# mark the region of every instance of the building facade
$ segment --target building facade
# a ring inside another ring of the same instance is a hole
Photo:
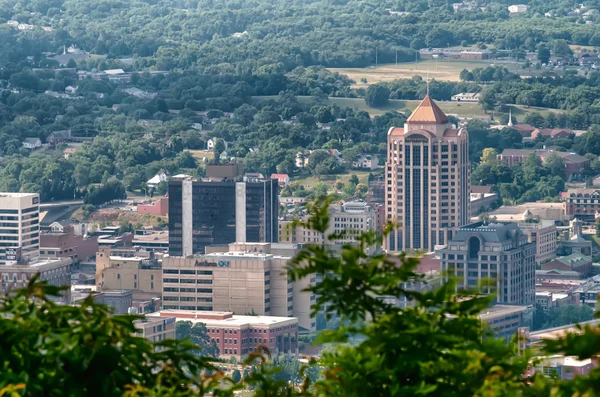
[[[564,201],[564,206],[566,214],[570,219],[576,217],[583,221],[592,222],[595,220],[595,216],[600,210],[600,190],[596,189],[569,189],[567,192],[562,194]]]
[[[27,262],[39,258],[39,195],[32,193],[0,193],[0,265],[11,264],[19,262]]]
[[[458,279],[458,289],[474,289],[479,288],[479,292],[485,294],[495,294],[497,304],[531,305],[535,303],[535,244],[529,242],[527,237],[516,223],[492,223],[476,222],[460,228],[454,237],[448,243],[447,247],[439,251],[441,258],[441,266],[443,274]],[[486,284],[483,280],[490,280]]]
[[[548,262],[556,258],[558,246],[557,229],[554,221],[548,220],[543,220],[536,223],[524,222],[520,222],[519,226],[524,233],[528,236],[529,241],[535,244],[536,248],[536,264],[540,265],[540,264]]]
[[[33,276],[39,275],[39,281],[46,281],[51,285],[62,287],[71,287],[71,272],[72,260],[68,258],[60,258],[51,260],[43,259],[39,259],[26,263],[16,263],[0,266],[0,282],[1,284],[0,293],[6,293],[16,288],[21,288],[25,286]],[[62,294],[58,300],[66,303],[70,303],[70,289]]]
[[[201,323],[206,326],[210,339],[215,341],[219,349],[220,358],[227,359],[234,357],[240,360],[261,346],[267,346],[274,356],[281,354],[297,354],[298,328],[298,322],[297,318],[266,316],[254,316],[236,315],[231,312],[210,312],[196,311],[162,310],[163,311],[147,314],[146,319],[174,318],[178,321],[189,321],[193,323]]]
[[[216,244],[229,244],[237,241],[246,242],[278,242],[278,180],[226,181],[193,180],[187,177],[186,179],[172,179],[169,183],[169,251],[172,256],[187,256],[197,253],[203,253],[206,246]]]
[[[260,315],[286,317],[298,317],[300,326],[310,331],[316,331],[316,319],[310,316],[310,306],[315,298],[311,293],[302,290],[308,285],[295,286],[287,274],[286,267],[291,258],[299,250],[298,246],[282,244],[258,243],[233,243],[226,246],[217,246],[207,247],[207,254],[187,257],[164,256],[162,265],[163,282],[163,308],[172,310],[229,311],[240,314],[253,313]]]
[[[176,339],[176,317],[145,317],[147,318],[135,320],[134,325],[136,329],[136,335],[145,339],[150,342],[159,342],[168,339]]]
[[[432,251],[436,245],[445,245],[453,236],[458,227],[468,223],[470,214],[470,165],[468,157],[468,139],[467,130],[462,127],[456,128],[450,122],[448,118],[428,95],[406,122],[404,128],[392,127],[388,132],[388,159],[386,165],[386,221],[398,223],[399,227],[391,233],[383,247],[389,252],[398,252],[406,250],[421,250]]]
[[[81,235],[77,235],[73,226],[68,225],[62,228],[62,232],[56,231],[42,232],[40,235],[40,257],[49,259],[64,258],[71,258],[74,263],[87,260],[95,256],[98,249],[98,240],[97,236],[92,236],[88,237]]]

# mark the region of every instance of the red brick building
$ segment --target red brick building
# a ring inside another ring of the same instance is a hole
[[[215,340],[219,349],[221,358],[235,357],[239,359],[256,350],[258,346],[266,346],[274,355],[281,354],[297,354],[298,319],[293,317],[251,316],[241,316],[228,312],[193,311],[179,310],[161,310],[163,311],[148,314],[147,317],[175,317],[177,321],[190,321],[194,323],[203,323],[208,330],[208,334],[211,340]]]
[[[137,212],[142,213],[151,214],[159,216],[167,216],[168,212],[168,196],[159,198],[156,202],[149,204],[141,204],[137,205]]]
[[[85,237],[80,235],[76,235],[73,226],[65,226],[62,232],[53,231],[40,233],[40,257],[49,259],[58,258],[71,258],[74,263],[94,257],[98,249],[98,240],[97,236]]]
[[[523,162],[530,154],[534,153],[544,162],[546,162],[548,158],[554,154],[561,158],[564,163],[564,173],[567,178],[573,174],[578,174],[584,172],[589,166],[589,160],[585,157],[575,153],[567,152],[561,152],[549,149],[505,149],[502,153],[498,155],[498,159],[509,167],[512,167]]]

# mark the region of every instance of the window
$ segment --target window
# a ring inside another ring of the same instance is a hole
[[[120,274],[117,274],[117,279],[120,280],[121,278]]]

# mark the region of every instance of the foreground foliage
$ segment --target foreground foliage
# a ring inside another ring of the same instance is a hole
[[[600,394],[600,369],[595,369],[589,375],[563,381],[528,375],[533,358],[527,350],[518,353],[516,338],[509,344],[493,338],[489,329],[481,323],[477,315],[492,303],[492,298],[477,296],[470,292],[455,292],[455,283],[451,282],[426,292],[415,292],[404,287],[409,283],[424,280],[416,271],[418,259],[402,255],[395,257],[382,254],[368,255],[365,248],[380,243],[380,237],[367,233],[362,235],[358,246],[344,245],[340,254],[335,255],[325,246],[307,245],[290,264],[290,274],[295,280],[315,274],[322,275],[320,282],[312,284],[308,289],[318,296],[312,312],[340,316],[339,328],[321,333],[318,342],[329,344],[316,364],[300,368],[284,361],[280,369],[269,357],[269,352],[263,349],[250,355],[246,362],[243,377],[239,370],[230,377],[218,370],[219,360],[197,356],[193,343],[171,340],[153,343],[135,336],[134,316],[111,315],[109,309],[88,299],[76,307],[55,304],[50,298],[60,293],[60,289],[35,279],[0,302],[0,396],[201,396],[211,393],[215,396],[232,396],[235,391],[249,389],[257,396],[588,396]],[[600,352],[600,333],[597,327],[586,326],[580,335],[570,335],[547,344],[544,354],[567,354],[583,359],[596,357]],[[326,202],[310,207],[311,216],[305,225],[317,231],[326,232],[329,219]],[[390,303],[401,295],[415,304],[402,310]],[[289,371],[296,371],[298,376],[290,376]]]

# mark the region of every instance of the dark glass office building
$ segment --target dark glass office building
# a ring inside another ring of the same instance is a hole
[[[198,253],[203,253],[206,246],[216,244],[226,244],[236,242],[278,242],[278,180],[258,180],[240,182],[230,181],[205,181],[188,178],[171,180],[169,184],[169,253],[173,256],[186,256]]]

